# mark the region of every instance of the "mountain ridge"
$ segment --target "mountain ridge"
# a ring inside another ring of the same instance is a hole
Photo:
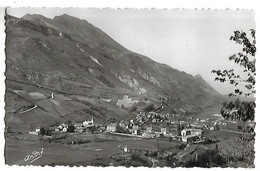
[[[170,108],[161,112],[165,113],[173,112],[178,113],[197,113],[204,110],[208,107],[217,105],[221,103],[223,97],[215,90],[201,77],[193,76],[184,72],[173,68],[165,64],[158,63],[147,57],[131,51],[121,45],[101,30],[88,22],[68,15],[62,15],[51,19],[38,15],[26,15],[21,18],[6,16],[6,31],[7,35],[6,42],[6,79],[11,80],[18,79],[22,82],[19,86],[29,92],[31,90],[26,87],[25,82],[29,82],[36,86],[35,91],[46,93],[50,90],[58,92],[66,92],[75,99],[81,103],[90,103],[75,95],[82,95],[93,103],[92,105],[94,109],[96,104],[101,104],[106,103],[110,111],[114,111],[115,115],[119,115],[118,110],[125,115],[131,116],[128,110],[135,111],[149,105],[153,104],[156,108],[160,107],[160,98],[164,97],[167,101],[165,102]],[[125,100],[122,104],[133,101],[138,101],[135,106],[134,104],[127,108],[116,105],[119,100]],[[6,81],[7,87],[15,87],[13,82]],[[97,109],[95,115],[106,115]],[[94,110],[87,108],[89,112],[85,112],[86,117]],[[84,117],[84,106],[79,115]],[[53,115],[58,116],[53,110]],[[44,92],[40,87],[45,88]]]

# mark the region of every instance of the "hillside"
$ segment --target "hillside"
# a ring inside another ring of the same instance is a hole
[[[86,21],[75,18],[68,15],[62,15],[51,19],[38,15],[30,15],[28,14],[21,18],[17,18],[12,16],[6,16],[6,88],[6,116],[5,118],[7,125],[16,126],[18,130],[20,125],[27,125],[26,129],[30,129],[36,125],[40,125],[49,124],[54,121],[63,122],[69,119],[76,121],[83,121],[92,117],[99,122],[104,122],[110,119],[129,119],[132,114],[141,111],[158,110],[163,104],[165,108],[159,113],[198,113],[221,103],[223,97],[217,92],[200,76],[193,76],[172,68],[167,65],[158,63],[145,56],[130,51],[115,41],[105,33]],[[36,108],[28,111],[27,110],[36,105]],[[54,92],[54,97],[49,96]]]

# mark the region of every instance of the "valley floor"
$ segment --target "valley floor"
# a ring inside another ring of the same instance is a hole
[[[185,154],[188,148],[198,148],[198,146],[214,149],[217,143],[220,154],[224,157],[227,162],[224,167],[254,167],[254,140],[249,140],[247,139],[249,135],[241,132],[231,132],[222,130],[224,131],[212,131],[205,134],[205,136],[218,139],[220,141],[207,144],[193,144],[192,147],[180,148],[182,142],[178,141],[168,141],[156,139],[147,139],[114,135],[108,133],[94,134],[76,134],[78,133],[69,134],[67,139],[78,137],[79,138],[86,137],[89,141],[82,144],[68,144],[65,142],[58,143],[47,141],[41,136],[24,133],[25,134],[6,134],[5,159],[6,164],[11,165],[52,165],[87,166],[91,165],[94,166],[118,166],[122,165],[127,166],[146,166],[150,167],[157,166],[163,167],[161,166],[175,167],[174,159],[173,156],[181,152]],[[134,155],[142,156],[139,160],[145,160],[140,164],[133,160],[131,160],[127,165],[123,160],[128,160],[130,153],[124,152],[126,146],[128,149],[133,149],[132,155],[129,159],[133,159]],[[143,151],[162,151],[161,156],[149,156]],[[186,165],[175,165],[178,167]],[[42,155],[36,155],[42,152]],[[241,139],[242,135],[245,139]],[[27,156],[31,157],[29,160]]]
[[[26,134],[20,135],[6,137],[6,145],[5,150],[6,164],[13,165],[54,165],[95,165],[98,161],[102,161],[101,163],[105,165],[117,165],[116,161],[110,158],[110,155],[123,152],[123,147],[128,146],[129,148],[148,149],[160,150],[164,148],[171,150],[176,147],[180,143],[169,142],[165,141],[149,140],[140,139],[125,137],[117,137],[111,138],[115,135],[108,135],[109,140],[106,140],[106,135],[97,137],[93,134],[85,135],[91,142],[84,144],[77,144],[71,145],[57,143],[53,143],[45,142],[39,139],[37,135],[31,135]],[[35,151],[41,151],[43,147],[43,153],[41,157],[33,162],[25,161],[26,156],[31,154]]]

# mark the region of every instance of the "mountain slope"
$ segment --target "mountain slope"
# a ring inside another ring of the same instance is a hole
[[[138,109],[143,110],[144,106],[154,104],[156,109],[161,106],[161,99],[163,98],[169,109],[160,111],[162,113],[172,112],[179,113],[184,111],[187,113],[197,113],[209,107],[220,103],[222,98],[203,78],[187,74],[164,64],[159,64],[147,57],[130,51],[115,41],[109,36],[85,20],[81,20],[67,15],[58,16],[53,19],[49,19],[39,15],[30,15],[28,14],[21,18],[16,18],[12,16],[6,16],[6,31],[7,35],[6,42],[6,86],[12,90],[20,89],[25,90],[29,93],[33,90],[37,92],[46,93],[54,92],[60,94],[66,95],[71,101],[77,101],[76,107],[69,113],[75,116],[82,116],[77,119],[85,119],[92,114],[101,121],[108,119],[105,115],[112,117],[115,116],[125,116],[130,117],[129,111],[133,112],[133,103]],[[57,106],[50,112],[54,118],[72,118],[59,111]],[[60,107],[68,105],[60,99]],[[106,106],[101,110],[100,108],[95,110],[96,106]],[[106,110],[112,112],[108,114],[104,114]]]

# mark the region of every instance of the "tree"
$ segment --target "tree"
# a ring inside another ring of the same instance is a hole
[[[69,124],[68,127],[67,132],[72,133],[75,131],[75,126],[73,124]]]
[[[184,128],[184,125],[180,123],[178,123],[177,126],[177,135],[180,136],[181,136],[181,132]]]
[[[96,126],[92,126],[90,129],[91,133],[94,134],[97,129]]]
[[[256,93],[255,86],[255,78],[256,74],[255,61],[256,63],[255,55],[256,49],[255,30],[251,28],[250,33],[251,37],[249,39],[244,31],[234,31],[234,35],[230,37],[230,40],[234,41],[238,44],[242,45],[242,51],[229,57],[229,60],[241,66],[243,70],[243,76],[236,74],[233,69],[225,70],[212,70],[212,73],[216,73],[215,81],[223,82],[228,82],[236,87],[233,93],[230,93],[229,96],[239,96],[243,95],[247,97]],[[222,116],[226,119],[231,120],[243,120],[244,122],[248,120],[254,120],[254,116],[255,112],[254,110],[255,106],[255,102],[240,102],[239,99],[234,102],[224,102],[221,111]],[[237,86],[241,86],[245,88],[245,91],[241,89],[237,88]]]
[[[40,135],[45,135],[45,131],[46,131],[44,127],[40,127]]]
[[[244,121],[244,122],[249,120],[253,121],[254,120],[255,108],[255,102],[241,102],[238,98],[236,101],[232,101],[228,103],[226,102],[223,103],[223,108],[222,106],[221,112],[222,116],[227,120],[240,120]]]
[[[234,73],[234,69],[226,70],[220,71],[222,70],[212,70],[212,73],[214,73],[218,76],[215,79],[215,81],[224,82],[228,82],[236,87],[239,85],[245,87],[248,91],[249,92],[244,92],[238,88],[234,90],[234,92],[229,94],[229,96],[243,95],[248,96],[252,94],[255,94],[255,78],[256,74],[255,61],[256,63],[255,54],[256,50],[255,43],[256,45],[255,34],[255,30],[251,29],[250,31],[252,40],[249,39],[244,31],[234,31],[234,35],[230,37],[230,39],[243,46],[242,51],[229,57],[229,60],[243,67],[243,72],[247,75],[243,77],[239,75]]]
[[[194,155],[193,158],[185,163],[185,166],[188,167],[202,167],[206,168],[215,167],[225,167],[226,165],[226,161],[224,157],[219,154],[218,146],[216,145],[215,149],[200,150],[197,146],[193,154],[197,154],[198,155]],[[198,157],[195,157],[196,156]]]

